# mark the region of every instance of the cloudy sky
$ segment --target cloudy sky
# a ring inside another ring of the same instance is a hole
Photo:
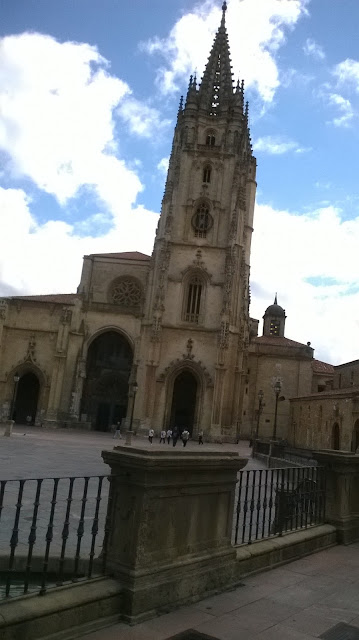
[[[0,295],[70,292],[77,290],[83,254],[135,250],[151,254],[179,98],[186,90],[189,75],[196,69],[200,77],[221,15],[221,0],[100,0],[0,0]],[[251,315],[260,319],[278,291],[278,301],[287,311],[286,337],[303,342],[311,341],[317,358],[336,364],[358,358],[359,300],[359,188],[357,155],[359,94],[358,0],[228,0],[227,20],[234,76],[244,78],[249,102],[252,139],[258,163],[258,185],[252,250]]]

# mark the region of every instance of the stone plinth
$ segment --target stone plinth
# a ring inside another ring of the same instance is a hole
[[[9,437],[11,436],[14,424],[14,420],[7,420],[5,421],[4,422],[5,430],[3,435],[7,437]]]
[[[359,540],[359,455],[344,451],[325,450],[313,452],[313,456],[318,462],[318,463],[326,468],[326,521],[335,526],[337,530],[337,536],[338,542],[346,544]]]
[[[190,450],[174,449],[154,450],[116,446],[113,451],[103,451],[102,456],[114,476],[110,506],[112,520],[108,551],[108,562],[116,577],[120,579],[124,588],[124,616],[128,621],[135,622],[185,602],[193,601],[217,590],[231,587],[235,582],[235,552],[231,545],[235,485],[238,471],[245,466],[247,459],[242,459],[234,452],[206,451],[199,453]]]

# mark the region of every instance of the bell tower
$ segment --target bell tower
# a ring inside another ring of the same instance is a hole
[[[194,76],[190,77],[186,100],[180,100],[161,212],[154,245],[149,275],[140,352],[140,359],[146,393],[141,410],[144,426],[162,427],[187,425],[194,434],[202,428],[207,439],[235,440],[240,434],[243,399],[246,384],[250,293],[249,288],[250,252],[256,184],[256,161],[252,154],[248,120],[248,103],[244,103],[244,82],[233,85],[228,39],[225,22],[227,4],[223,2],[222,17],[201,82]]]

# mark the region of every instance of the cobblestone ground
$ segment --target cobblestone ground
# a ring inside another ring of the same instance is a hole
[[[18,542],[16,546],[15,559],[27,556],[29,549],[29,535],[35,531],[36,539],[32,551],[33,557],[42,557],[46,550],[50,524],[52,537],[49,552],[50,558],[59,558],[64,540],[64,522],[68,520],[68,535],[66,539],[65,558],[75,558],[77,550],[81,558],[88,558],[92,542],[92,528],[98,505],[99,534],[96,539],[95,556],[100,554],[102,546],[109,484],[107,478],[103,480],[100,502],[98,492],[99,478],[91,478],[86,488],[84,479],[80,477],[74,481],[72,492],[69,496],[70,476],[94,476],[107,475],[110,469],[101,460],[101,452],[123,442],[113,439],[112,434],[96,432],[82,432],[70,430],[44,430],[39,428],[16,426],[11,437],[4,437],[0,428],[0,508],[0,569],[5,570],[10,552],[10,542],[13,531],[18,529]],[[190,441],[187,449],[206,450],[236,450],[240,455],[249,459],[246,468],[261,468],[260,464],[249,458],[251,452],[247,442],[241,442],[237,445],[205,444],[199,447],[198,443]],[[156,437],[152,446],[145,437],[134,438],[133,443],[155,450],[169,445],[160,445]],[[173,451],[180,456],[184,450],[180,441]],[[83,526],[82,546],[78,549],[79,535]],[[53,481],[54,477],[62,477],[58,484]],[[40,483],[36,482],[36,478],[48,478]],[[40,498],[36,498],[36,490],[40,490]],[[27,479],[22,487],[21,479]],[[83,501],[85,487],[86,495]]]

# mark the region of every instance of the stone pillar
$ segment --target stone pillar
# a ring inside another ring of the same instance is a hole
[[[127,621],[134,623],[186,602],[190,602],[211,593],[231,587],[235,584],[235,552],[231,544],[235,489],[238,471],[245,466],[247,460],[240,458],[236,452],[196,451],[170,447],[163,450],[154,450],[117,446],[111,451],[102,452],[103,459],[111,468],[111,472],[115,477],[112,484],[112,497],[110,501],[111,527],[108,550],[108,562],[116,577],[120,579],[124,588],[124,614]]]
[[[326,521],[336,527],[337,531],[337,539],[339,543],[348,544],[359,539],[359,455],[348,452],[329,450],[317,451],[313,453],[313,457],[317,460],[320,465],[325,467],[326,471]]]

